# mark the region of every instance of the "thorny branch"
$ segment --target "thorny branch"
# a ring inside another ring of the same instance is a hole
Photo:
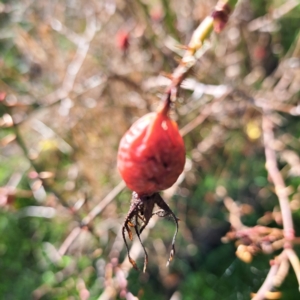
[[[224,28],[227,23],[230,14],[234,8],[238,0],[219,0],[210,16],[207,16],[195,30],[187,47],[185,48],[187,49],[177,68],[174,71],[170,77],[171,81],[169,85],[166,89],[162,101],[165,102],[170,100],[172,101],[176,100],[176,99],[180,85],[187,75],[190,69],[194,66],[197,61],[199,57],[199,50],[203,47],[205,42],[208,38],[213,30],[218,33]],[[200,55],[202,55],[201,50]]]

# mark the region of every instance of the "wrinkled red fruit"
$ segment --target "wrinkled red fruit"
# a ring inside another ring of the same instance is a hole
[[[156,113],[150,113],[137,120],[125,134],[120,142],[118,154],[118,169],[128,188],[136,192],[139,196],[150,195],[156,192],[167,189],[173,185],[183,170],[185,162],[185,149],[183,140],[178,130],[178,125],[167,116],[163,109]]]

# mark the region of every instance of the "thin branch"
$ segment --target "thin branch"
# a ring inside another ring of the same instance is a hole
[[[298,281],[300,278],[300,268],[299,261],[292,248],[292,242],[294,239],[294,229],[288,196],[283,178],[278,168],[276,158],[276,154],[273,147],[275,141],[273,129],[273,124],[266,114],[263,117],[263,121],[262,125],[266,160],[266,168],[274,184],[276,193],[278,198],[282,214],[284,234],[285,238],[285,249],[275,260],[271,267],[264,283],[252,300],[263,300],[267,292],[271,290],[276,283],[275,279],[281,263],[283,259],[289,259],[295,271]]]
[[[99,204],[94,207],[87,216],[83,219],[82,224],[84,226],[88,225],[96,216],[100,214],[107,205],[126,187],[126,185],[124,181],[121,181],[118,185],[114,187],[114,189],[110,191],[110,192],[103,200],[99,202]]]
[[[38,174],[42,171],[39,165],[32,159],[31,159],[29,151],[25,142],[20,132],[19,128],[20,126],[13,121],[12,128],[16,137],[16,141],[23,152],[24,155],[30,164],[30,165]],[[60,202],[64,207],[69,208],[71,207],[69,205],[59,194],[51,185],[47,183],[47,181],[42,178],[39,179],[43,182],[43,186],[46,190],[55,195],[55,196]],[[1,105],[7,113],[7,114],[12,115],[11,108],[5,105]],[[77,220],[79,220],[79,216],[75,212],[74,214]]]
[[[270,291],[272,288],[274,284],[274,278],[276,275],[278,271],[280,265],[283,259],[285,259],[285,252],[282,252],[273,262],[268,274],[263,284],[259,290],[256,294],[252,299],[253,300],[261,300],[265,299],[265,297],[266,293]]]
[[[80,235],[82,228],[88,225],[96,216],[100,214],[107,205],[112,202],[119,193],[124,189],[126,185],[125,185],[124,181],[121,181],[117,186],[107,194],[107,196],[96,205],[82,221],[80,227],[75,227],[67,237],[62,244],[59,250],[60,255],[64,255],[68,250],[69,248],[78,237]]]
[[[75,227],[67,237],[63,243],[62,244],[58,251],[58,252],[60,255],[61,256],[65,255],[65,254],[74,241],[78,238],[81,232],[81,228],[79,227]]]
[[[189,71],[195,64],[199,58],[203,53],[201,53],[202,48],[206,49],[205,45],[205,41],[209,38],[212,31],[214,30],[218,33],[223,29],[228,21],[229,16],[238,1],[236,0],[219,0],[210,16],[207,16],[195,30],[189,43],[186,49],[187,49],[177,68],[174,71],[171,76],[171,81],[169,85],[166,89],[164,94],[162,98],[163,103],[173,99],[177,95],[180,85],[187,75]],[[200,49],[200,55],[198,54]]]
[[[230,91],[228,90],[225,94],[218,98],[214,99],[214,101],[213,101],[202,108],[201,113],[195,118],[183,127],[180,129],[180,133],[183,137],[184,136],[201,124],[210,116],[213,109],[215,105],[216,105],[223,100],[229,95]]]
[[[77,46],[77,50],[75,55],[72,61],[67,68],[66,74],[61,87],[53,93],[47,96],[46,99],[48,105],[52,104],[62,99],[67,97],[72,90],[74,86],[75,80],[80,69],[87,55],[90,45],[90,43],[94,37],[97,31],[97,22],[95,14],[88,13],[86,17],[87,23],[86,29],[82,37],[76,38]]]
[[[288,195],[284,180],[278,168],[276,158],[276,154],[273,147],[275,141],[273,129],[273,125],[269,117],[264,114],[262,125],[265,151],[266,161],[266,168],[274,184],[276,193],[278,198],[282,214],[284,232],[286,240],[290,241],[294,239],[294,228],[293,224],[291,211],[289,203]]]
[[[298,288],[300,293],[300,264],[299,259],[294,250],[290,248],[286,248],[285,251],[290,262],[293,268],[297,278],[298,284]]]
[[[280,265],[277,273],[274,277],[273,283],[275,287],[280,287],[287,275],[289,271],[290,267],[290,265],[288,259],[283,259]]]
[[[248,30],[250,31],[254,31],[259,30],[268,26],[272,25],[273,22],[289,12],[300,4],[298,0],[291,0],[286,2],[282,5],[276,9],[274,9],[272,13],[266,15],[258,18],[252,21],[248,24]]]

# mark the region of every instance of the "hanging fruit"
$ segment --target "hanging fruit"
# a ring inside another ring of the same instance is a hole
[[[172,244],[172,248],[169,260],[171,260],[175,252],[174,243],[178,228],[178,220],[169,207],[161,197],[158,192],[166,189],[172,186],[176,181],[183,170],[185,162],[185,151],[184,142],[179,132],[176,122],[170,119],[168,116],[170,101],[168,98],[165,104],[158,112],[148,114],[137,120],[125,134],[121,140],[118,153],[118,169],[128,188],[134,191],[132,198],[131,205],[123,226],[123,237],[127,248],[129,260],[136,269],[137,267],[135,261],[129,256],[129,249],[125,237],[125,230],[132,241],[132,233],[130,227],[134,227],[139,239],[142,232],[147,225],[154,213],[161,217],[172,216],[177,226]],[[144,271],[148,260],[148,255],[143,245],[145,256]],[[153,213],[155,204],[161,209]]]
[[[139,196],[150,195],[154,193],[171,187],[176,181],[183,170],[185,162],[185,150],[183,140],[178,130],[177,124],[167,116],[167,114],[163,109],[155,113],[150,113],[137,120],[125,134],[120,143],[118,154],[118,169],[128,188],[136,192]]]

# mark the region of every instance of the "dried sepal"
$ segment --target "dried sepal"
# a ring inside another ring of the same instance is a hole
[[[159,215],[160,217],[164,217],[171,216],[176,224],[176,229],[172,241],[172,248],[167,264],[172,260],[175,254],[175,242],[176,236],[178,232],[178,219],[169,207],[158,193],[155,193],[149,196],[143,196],[139,197],[137,193],[133,192],[132,197],[130,208],[127,215],[122,228],[123,239],[125,243],[127,251],[128,258],[133,267],[138,270],[138,267],[134,259],[131,258],[128,245],[125,234],[127,231],[130,241],[133,237],[130,227],[134,227],[136,233],[143,249],[145,257],[144,260],[143,272],[145,272],[148,261],[148,254],[144,246],[140,236],[141,234],[148,224],[150,220],[153,215]],[[155,204],[160,208],[158,211],[154,212],[153,211]]]

